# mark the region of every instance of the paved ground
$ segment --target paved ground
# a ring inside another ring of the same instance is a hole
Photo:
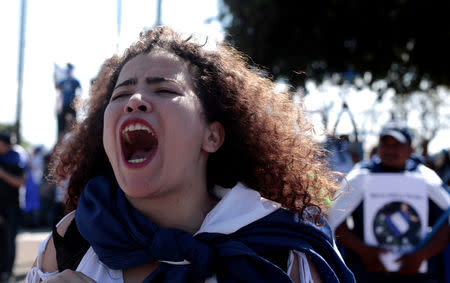
[[[15,276],[17,282],[24,282],[26,274],[29,270],[33,264],[37,256],[39,243],[43,241],[50,232],[50,230],[45,230],[42,229],[38,230],[20,230],[16,240],[17,245],[15,265],[14,264],[13,272]]]

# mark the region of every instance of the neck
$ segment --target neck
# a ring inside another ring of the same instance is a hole
[[[382,164],[381,164],[386,172],[398,172],[405,171],[405,167],[406,167],[405,165],[401,166],[390,166]]]
[[[217,203],[217,199],[206,191],[206,184],[200,187],[191,185],[186,188],[177,189],[171,193],[147,199],[132,199],[128,198],[131,204],[140,212],[150,220],[155,223],[160,227],[165,228],[173,228],[183,230],[194,234],[200,227],[204,219],[209,212]]]

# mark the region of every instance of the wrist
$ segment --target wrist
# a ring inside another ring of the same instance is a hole
[[[372,247],[363,243],[359,245],[358,245],[357,249],[357,253],[361,256],[365,257],[366,256],[373,256],[372,251],[373,250]]]
[[[416,260],[418,261],[427,260],[429,257],[426,251],[427,250],[422,248],[416,251],[411,254],[415,259]]]

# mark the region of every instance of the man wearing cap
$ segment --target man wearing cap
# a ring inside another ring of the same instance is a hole
[[[368,162],[355,167],[346,177],[339,195],[329,214],[330,225],[335,229],[336,240],[343,248],[343,253],[347,264],[354,273],[357,282],[443,282],[445,265],[441,252],[449,242],[450,231],[448,218],[444,220],[444,224],[434,231],[430,240],[417,250],[407,253],[397,259],[396,263],[400,264],[398,271],[388,272],[380,257],[388,251],[379,246],[369,245],[365,243],[364,216],[365,211],[364,200],[369,202],[370,198],[365,199],[365,190],[369,188],[368,180],[380,179],[383,173],[394,173],[387,176],[413,175],[424,184],[425,194],[429,201],[423,200],[428,206],[428,224],[433,225],[436,221],[450,206],[450,196],[445,186],[435,172],[423,165],[420,158],[414,155],[411,145],[412,139],[412,133],[405,125],[397,122],[390,122],[383,127],[380,134],[377,154]],[[399,234],[407,229],[408,225],[404,223],[400,211],[395,219],[385,225],[394,230]],[[425,273],[419,273],[419,268],[425,259],[428,265]],[[396,222],[400,228],[400,232],[393,226]]]
[[[7,282],[11,275],[15,257],[15,240],[20,220],[19,193],[19,188],[24,184],[25,178],[25,165],[21,158],[19,153],[12,148],[10,134],[5,132],[0,132],[0,282]]]

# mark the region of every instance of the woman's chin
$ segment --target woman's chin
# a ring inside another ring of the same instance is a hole
[[[128,183],[121,185],[120,186],[121,189],[127,197],[129,199],[138,199],[149,198],[155,195],[156,193],[155,191],[151,189],[151,185],[150,187],[147,180],[147,182],[142,181],[142,182],[133,181],[132,183]]]

